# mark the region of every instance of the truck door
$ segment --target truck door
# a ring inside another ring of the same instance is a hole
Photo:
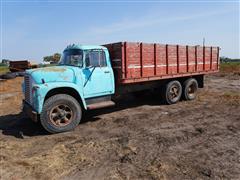
[[[107,61],[105,51],[101,49],[93,49],[95,50],[91,50],[85,51],[85,67],[83,70],[83,87],[84,97],[87,98],[108,95],[114,93],[114,81],[113,72],[109,61]]]

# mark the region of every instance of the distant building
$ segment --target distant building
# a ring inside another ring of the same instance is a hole
[[[2,64],[9,66],[9,64],[10,60],[6,59],[2,59]]]

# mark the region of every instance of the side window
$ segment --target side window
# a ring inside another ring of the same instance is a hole
[[[86,64],[87,67],[91,66],[98,67],[103,67],[107,66],[106,61],[105,52],[102,50],[90,50],[92,51],[88,51],[86,54],[85,60]]]
[[[106,61],[106,56],[104,51],[100,51],[100,58],[99,63],[101,67],[103,67],[107,66]]]

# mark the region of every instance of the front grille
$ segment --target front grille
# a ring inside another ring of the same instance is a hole
[[[29,75],[25,75],[24,80],[25,88],[24,92],[25,90],[25,101],[29,103],[30,105],[32,100],[31,95],[31,77]]]

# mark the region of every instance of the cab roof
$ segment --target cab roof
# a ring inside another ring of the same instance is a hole
[[[106,47],[97,45],[85,45],[75,44],[71,44],[73,45],[69,45],[63,50],[65,51],[71,49],[79,49],[83,50],[96,49],[108,49]]]

